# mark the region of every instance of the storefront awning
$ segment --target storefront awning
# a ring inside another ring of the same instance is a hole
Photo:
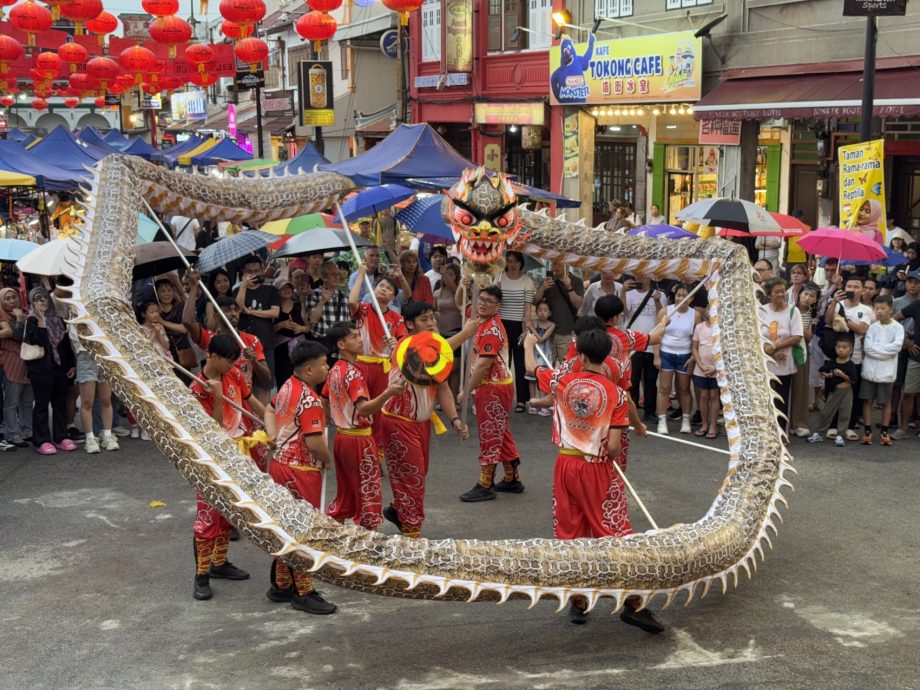
[[[862,74],[859,70],[841,73],[802,74],[791,76],[774,76],[750,78],[729,78],[705,95],[694,107],[696,119],[726,119],[731,120],[785,118],[857,117],[861,114]],[[875,81],[874,115],[880,117],[914,116],[920,114],[920,71],[913,69],[878,70]]]
[[[387,13],[374,17],[345,25],[338,28],[334,37],[334,41],[340,41],[358,38],[375,34],[396,26],[397,17],[396,13],[388,12]]]

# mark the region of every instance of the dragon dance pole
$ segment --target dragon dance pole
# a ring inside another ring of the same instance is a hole
[[[361,265],[362,261],[353,238],[351,231],[346,222],[345,217],[340,204],[337,201],[335,205],[338,215],[338,217],[348,241],[357,266]],[[365,272],[364,279],[374,308],[380,320],[386,339],[390,339],[391,335],[380,306],[375,295],[373,285],[371,284],[369,276]]]
[[[221,319],[237,341],[241,348],[245,349],[247,346],[242,339],[237,331],[230,322],[223,310],[219,307],[215,298],[203,283],[199,280],[199,287],[211,303],[216,313]],[[142,198],[142,200],[150,215],[157,223],[162,232],[173,247],[182,261],[188,269],[192,268],[185,256],[182,250],[177,244],[158,216],[153,210],[147,200]]]

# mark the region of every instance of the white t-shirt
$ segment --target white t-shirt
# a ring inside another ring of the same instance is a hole
[[[696,310],[689,308],[683,313],[676,310],[676,305],[667,306],[667,312],[670,317],[670,321],[664,332],[661,343],[660,351],[676,354],[685,354],[692,351],[692,339],[695,327]]]
[[[773,310],[770,304],[763,305],[761,328],[761,334],[767,341],[774,343],[795,335],[803,336],[804,332],[801,315],[798,309],[788,306],[778,312]],[[796,367],[791,346],[781,351],[787,355],[783,361],[768,362],[768,371],[777,376],[783,376],[795,373]]]
[[[874,319],[873,309],[866,305],[860,303],[852,307],[848,307],[845,301],[840,303],[843,308],[846,319],[853,322],[859,322],[870,325]],[[855,342],[853,353],[851,358],[854,363],[861,364],[863,357],[863,335],[853,333]]]
[[[429,281],[433,291],[436,285],[441,279],[441,274],[433,268],[428,271],[425,274]]]
[[[634,289],[626,292],[624,329],[632,320],[632,325],[627,327],[638,332],[649,334],[655,327],[658,307],[653,296],[649,298],[639,315],[633,321],[633,315],[642,303],[647,293]]]
[[[607,293],[602,287],[600,281],[589,285],[584,294],[582,304],[579,310],[579,316],[595,316],[594,308],[596,303],[599,298],[608,294],[616,296],[620,295],[622,286],[619,282],[615,282],[613,292]]]
[[[523,274],[516,279],[510,279],[506,273],[502,273],[497,284],[502,289],[502,302],[499,314],[500,318],[507,321],[520,322],[524,321],[525,309],[529,309],[533,302],[535,287],[533,281],[529,275]]]
[[[196,219],[177,215],[172,217],[170,222],[172,226],[176,242],[182,248],[189,251],[194,251],[196,244],[196,237],[200,227],[199,221]]]

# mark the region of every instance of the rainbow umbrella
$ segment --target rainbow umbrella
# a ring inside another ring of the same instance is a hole
[[[253,159],[242,161],[225,161],[218,164],[218,168],[231,172],[238,172],[248,170],[256,170],[274,167],[278,165],[278,161],[270,159]]]
[[[333,216],[329,214],[319,213],[300,215],[293,218],[270,221],[262,226],[260,230],[266,233],[278,236],[286,235],[290,236],[318,228],[329,227],[340,227],[333,220]]]

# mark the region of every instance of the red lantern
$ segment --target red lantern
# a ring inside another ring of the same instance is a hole
[[[114,32],[118,27],[118,20],[114,15],[106,11],[102,11],[95,19],[88,21],[85,25],[88,32],[97,35],[100,47],[104,44],[104,40],[105,35]]]
[[[333,37],[337,29],[337,22],[332,16],[325,12],[311,11],[298,19],[295,25],[295,29],[300,36],[307,40],[313,41],[315,50],[320,51],[322,41],[328,40]]]
[[[8,108],[12,107],[15,103],[15,98],[11,95],[5,95],[0,98],[0,104],[4,107]]]
[[[265,17],[266,10],[266,6],[263,0],[221,0],[219,8],[222,17],[243,27],[251,27]]]
[[[228,39],[237,40],[252,35],[254,29],[254,25],[242,26],[230,21],[224,20],[221,24],[220,30]]]
[[[87,22],[96,19],[103,10],[102,0],[68,0],[60,6],[61,14],[66,18],[72,21],[77,35],[83,35],[83,25]]]
[[[179,9],[179,4],[178,0],[142,0],[142,8],[147,12],[157,17],[163,17],[176,14]]]
[[[91,92],[99,87],[99,81],[95,78],[85,73],[75,73],[70,75],[68,80],[71,87],[80,94]]]
[[[133,87],[135,84],[135,77],[131,74],[119,74],[115,79],[115,85],[119,86],[123,90]]]
[[[155,66],[157,60],[155,55],[149,50],[140,46],[132,46],[122,51],[119,56],[118,60],[120,64],[126,71],[135,75],[135,83],[139,85],[141,83],[143,73],[148,72]]]
[[[69,64],[69,70],[71,73],[77,71],[77,65],[86,63],[88,59],[88,52],[80,43],[70,43],[66,43],[59,47],[57,54],[62,61]]]
[[[173,91],[181,87],[186,82],[183,78],[168,76],[159,77],[158,83],[160,90]]]
[[[389,9],[400,14],[400,23],[404,26],[408,26],[409,13],[418,10],[422,4],[421,0],[382,0],[383,4]]]
[[[80,104],[80,99],[76,97],[71,96],[64,99],[63,104],[68,108],[72,109],[76,107]]]
[[[0,35],[0,74],[8,72],[8,63],[13,62],[21,57],[24,53],[22,46],[18,41],[8,36]]]
[[[256,72],[264,59],[268,56],[269,50],[267,44],[262,40],[257,38],[249,37],[243,39],[236,43],[234,50],[235,55],[240,61],[248,64],[251,72]]]
[[[124,92],[125,88],[117,83],[114,83],[109,85],[108,89],[108,93],[115,95],[120,95]]]
[[[10,22],[14,27],[27,34],[27,46],[35,46],[35,34],[49,30],[52,23],[51,12],[43,6],[37,4],[32,0],[28,0],[24,3],[17,5],[10,10],[9,16]]]
[[[95,107],[100,108],[106,108],[106,101],[105,96],[99,96],[94,99],[94,103]]]
[[[214,52],[211,46],[206,44],[199,44],[195,43],[187,46],[184,52],[185,59],[191,63],[197,65],[199,73],[203,74],[206,69],[206,64],[214,59]]]
[[[150,83],[143,83],[142,86],[142,91],[146,94],[151,95],[155,95],[160,93],[160,88],[158,84]]]
[[[92,77],[98,80],[102,89],[106,89],[111,82],[121,73],[121,69],[115,61],[107,57],[96,57],[91,59],[87,62],[86,69],[87,73]]]
[[[342,6],[342,0],[307,0],[307,3],[311,10],[323,12],[331,12]]]
[[[57,53],[46,51],[37,55],[35,59],[36,68],[42,72],[48,77],[53,78],[58,75],[63,62]]]
[[[35,110],[41,111],[47,109],[48,105],[47,101],[43,98],[36,98],[31,101],[31,107]]]
[[[169,59],[175,59],[176,53],[177,45],[186,43],[190,38],[192,34],[192,28],[186,21],[176,16],[168,16],[155,19],[149,26],[149,33],[152,39],[157,42],[169,46]]]
[[[216,75],[210,74],[194,74],[189,77],[189,81],[194,84],[201,87],[208,87],[214,84],[218,79]]]

